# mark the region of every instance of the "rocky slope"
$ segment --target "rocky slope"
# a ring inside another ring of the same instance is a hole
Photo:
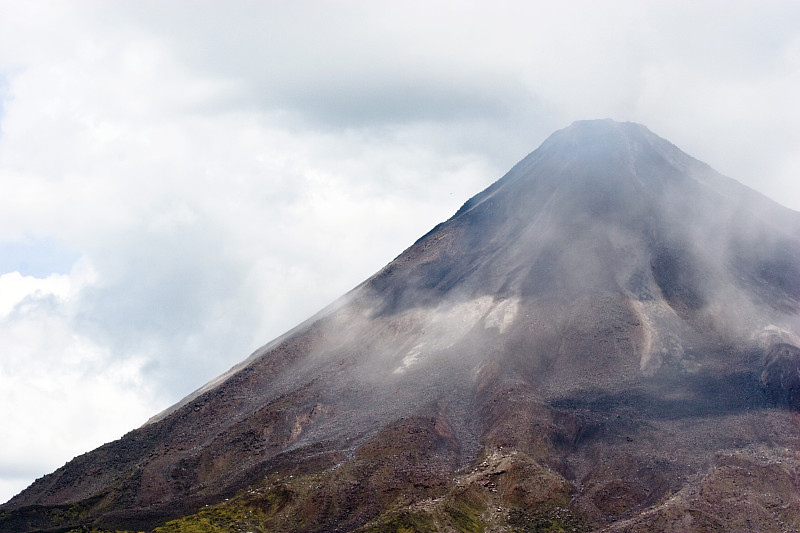
[[[580,122],[557,132],[495,184],[466,202],[452,218],[436,227],[377,274],[308,321],[264,347],[226,374],[123,438],[76,458],[0,507],[0,531],[68,530],[83,525],[108,529],[178,531],[629,531],[800,530],[800,215],[713,171],[640,125],[606,120]]]

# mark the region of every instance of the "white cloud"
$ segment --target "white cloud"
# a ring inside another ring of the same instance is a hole
[[[85,288],[93,282],[94,274],[86,262],[79,262],[69,275],[54,275],[41,279],[12,272],[0,276],[0,406],[0,425],[5,428],[0,447],[0,490],[18,491],[37,477],[49,472],[80,453],[114,439],[145,421],[155,407],[150,386],[141,380],[143,360],[135,357],[117,358],[107,349],[76,333],[73,323],[76,302]],[[14,492],[4,492],[3,496],[10,497]]]
[[[122,433],[242,359],[256,346],[284,332],[370,275],[540,143],[546,135],[576,119],[605,117],[642,122],[697,158],[795,208],[800,208],[796,177],[800,164],[800,108],[794,103],[800,88],[800,10],[794,2],[575,2],[565,6],[535,2],[278,3],[118,2],[0,2],[0,253],[13,243],[32,242],[31,253],[61,250],[49,270],[37,259],[35,276],[7,265],[24,260],[25,247],[18,247],[0,274],[0,382],[8,425],[21,428],[0,449],[0,500],[24,477],[43,474],[75,454]],[[83,256],[71,271],[64,263]]]
[[[69,277],[64,275],[53,275],[43,279],[23,275],[15,271],[0,275],[0,318],[6,318],[29,294],[34,298],[40,298],[45,294],[51,294],[58,297],[64,297],[69,293],[70,285]]]

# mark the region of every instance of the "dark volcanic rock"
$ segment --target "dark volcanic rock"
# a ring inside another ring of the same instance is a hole
[[[765,357],[765,367],[761,375],[761,383],[772,398],[779,403],[800,411],[800,348],[786,343],[780,343],[770,348]]]
[[[30,531],[77,527],[194,531],[214,525],[220,530],[285,531],[731,530],[800,530],[800,313],[800,215],[713,171],[640,125],[607,121],[579,122],[556,133],[504,176],[353,291],[205,387],[123,438],[77,458],[37,482],[0,508],[1,531]]]

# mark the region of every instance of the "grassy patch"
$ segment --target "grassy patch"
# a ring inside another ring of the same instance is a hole
[[[377,524],[362,529],[363,533],[416,533],[437,532],[433,519],[428,513],[420,512],[403,511],[384,519]]]
[[[509,514],[508,524],[513,527],[521,529],[523,531],[530,531],[556,533],[567,533],[588,531],[589,529],[583,521],[568,510],[563,508],[553,508],[532,511],[517,509],[512,509]]]
[[[226,533],[238,531],[245,531],[262,532],[267,530],[265,522],[272,516],[256,508],[245,505],[237,501],[234,501],[204,508],[196,513],[168,522],[154,530],[158,533]]]
[[[481,515],[484,509],[482,505],[474,499],[470,498],[465,494],[461,494],[449,500],[444,504],[443,509],[444,518],[454,526],[457,531],[465,533],[483,533],[485,529],[485,525],[481,519]]]
[[[65,533],[144,533],[142,532],[125,531],[117,530],[110,530],[93,528],[93,527],[84,526],[79,528],[71,529]]]

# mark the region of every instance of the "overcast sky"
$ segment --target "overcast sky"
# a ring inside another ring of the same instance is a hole
[[[0,428],[0,502],[79,454],[118,437],[249,355],[255,348],[286,331],[368,277],[559,129],[579,119],[608,117],[639,122],[711,166],[794,209],[800,209],[800,3],[759,1],[543,2],[201,1],[29,2],[0,0]]]

